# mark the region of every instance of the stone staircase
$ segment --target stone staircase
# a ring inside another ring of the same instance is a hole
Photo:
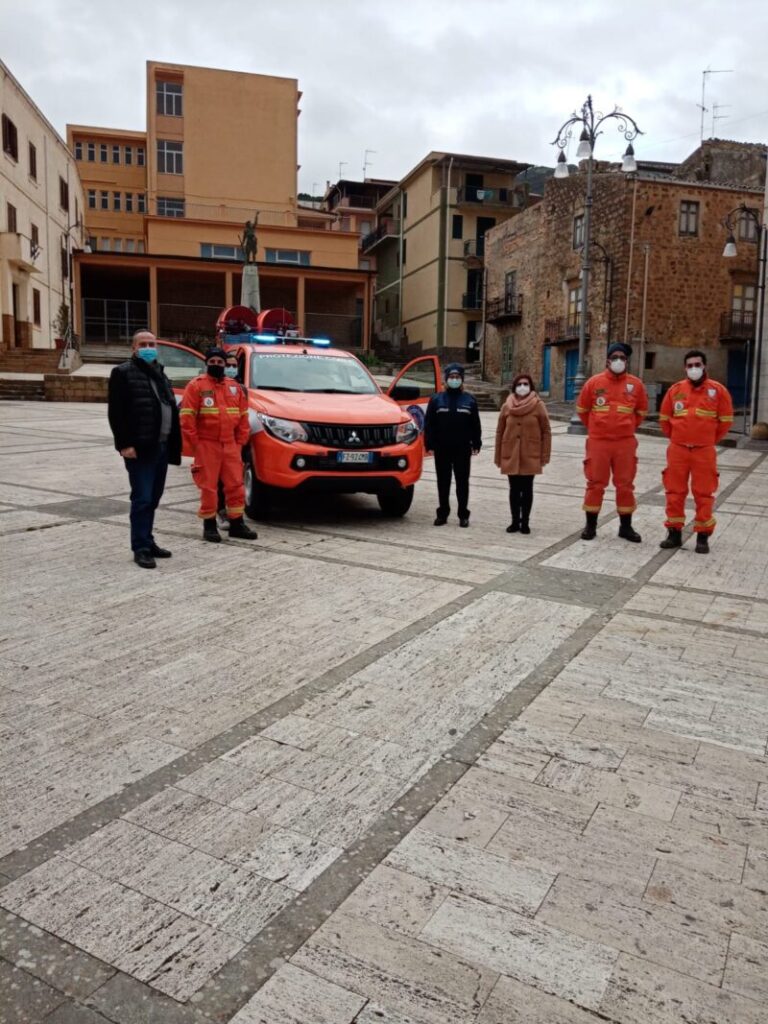
[[[43,380],[32,380],[0,378],[0,401],[16,400],[21,401],[46,401],[45,384]]]
[[[47,374],[45,373],[69,372],[59,370],[59,364],[62,353],[57,349],[12,349],[0,352],[0,372]]]
[[[469,364],[465,369],[465,387],[475,398],[481,411],[498,411],[507,393],[506,389],[482,380],[480,364]]]

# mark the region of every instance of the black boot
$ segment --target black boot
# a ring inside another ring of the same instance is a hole
[[[620,514],[620,527],[618,533],[619,537],[628,541],[636,543],[641,543],[641,536],[634,529],[632,525],[632,513]]]
[[[441,526],[447,523],[448,516],[449,512],[445,512],[439,507],[436,511],[436,515],[435,519],[433,523],[434,526]]]
[[[258,538],[257,532],[252,530],[246,525],[242,516],[230,520],[229,529],[229,538],[235,538],[252,540]]]
[[[150,550],[152,557],[164,559],[172,557],[172,552],[167,549],[162,548],[153,541]]]
[[[520,502],[519,491],[510,488],[509,500],[511,517],[511,523],[506,529],[507,533],[519,532],[520,528],[521,507]]]
[[[663,549],[669,549],[680,548],[682,545],[682,530],[679,528],[670,527],[668,530],[667,537],[658,545]]]
[[[598,513],[588,511],[586,514],[586,522],[585,527],[581,534],[581,538],[585,540],[590,540],[595,539],[596,535],[597,527]]]
[[[204,519],[203,524],[203,539],[208,542],[217,543],[221,543],[221,537],[218,531],[216,519],[215,516],[210,518]]]
[[[533,496],[524,493],[521,502],[521,509],[520,532],[525,535],[530,534],[529,519],[533,501]]]
[[[708,541],[710,534],[701,532],[703,533],[697,533],[695,551],[696,553],[707,554],[710,552]]]

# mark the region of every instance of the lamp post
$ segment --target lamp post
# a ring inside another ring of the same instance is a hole
[[[747,384],[745,391],[746,402],[750,370],[752,374],[752,386],[750,398],[749,427],[751,428],[757,420],[760,394],[760,379],[764,326],[764,315],[768,232],[759,212],[742,203],[727,214],[723,221],[728,233],[722,256],[727,259],[734,258],[738,255],[734,230],[734,216],[738,215],[739,222],[747,218],[755,224],[758,259],[757,265],[755,302],[757,315],[753,320],[755,328],[755,343],[746,360],[745,376]],[[747,434],[747,414],[745,409],[744,422],[744,433]]]
[[[612,259],[603,245],[595,240],[591,240],[591,245],[599,250],[602,255],[602,261],[604,268],[604,279],[603,288],[604,294],[603,307],[606,312],[606,348],[611,340],[612,314],[613,282],[613,268]]]
[[[634,120],[617,108],[605,115],[594,111],[591,94],[582,107],[580,113],[575,112],[560,128],[553,143],[560,149],[554,176],[559,179],[568,177],[569,171],[564,150],[572,137],[576,125],[582,125],[576,157],[580,160],[587,159],[587,174],[584,225],[584,241],[581,257],[581,310],[579,320],[579,336],[578,365],[574,385],[577,398],[586,379],[586,327],[588,312],[588,297],[590,264],[593,157],[596,140],[602,132],[602,125],[612,119],[616,120],[618,131],[623,134],[628,144],[622,160],[622,172],[629,174],[637,170],[632,140],[642,133]],[[567,433],[582,434],[587,432],[574,409]]]

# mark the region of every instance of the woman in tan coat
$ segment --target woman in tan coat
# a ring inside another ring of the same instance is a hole
[[[534,475],[540,474],[550,460],[551,448],[551,430],[548,415],[544,404],[536,393],[532,377],[524,373],[514,377],[510,393],[500,411],[496,434],[495,451],[495,464],[509,479],[509,497],[512,521],[506,532],[530,533],[529,519],[533,501],[533,485]]]

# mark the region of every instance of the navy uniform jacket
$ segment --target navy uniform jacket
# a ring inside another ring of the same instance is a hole
[[[429,402],[425,419],[424,434],[425,447],[427,451],[446,450],[458,450],[469,447],[473,450],[479,450],[482,444],[481,425],[477,403],[474,397],[462,389],[454,391],[446,390],[434,395]]]

